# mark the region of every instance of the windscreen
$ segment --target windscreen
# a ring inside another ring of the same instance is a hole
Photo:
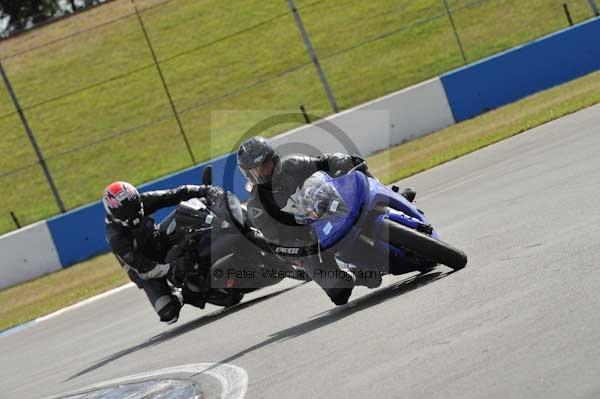
[[[332,183],[332,178],[324,172],[319,171],[309,177],[304,183],[302,187],[292,196],[283,210],[294,214],[297,221],[304,224],[310,224],[317,220],[328,219],[334,217],[342,217],[348,215],[350,209]]]

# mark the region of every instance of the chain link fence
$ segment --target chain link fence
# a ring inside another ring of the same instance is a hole
[[[332,110],[332,105],[303,41],[288,0],[268,2],[253,0],[218,1],[168,0],[129,1],[118,0],[4,41],[0,42],[0,59],[67,210],[99,199],[104,186],[114,180],[126,180],[139,184],[228,151],[238,129],[247,125],[242,112],[230,113],[239,117],[210,122],[212,110],[264,110],[283,109]],[[375,0],[367,2],[356,0],[296,0],[295,6],[322,67],[325,78],[340,109],[345,109],[566,27],[596,16],[595,0]],[[59,213],[59,208],[5,86],[0,96],[0,184],[5,188],[0,200],[0,233],[16,228],[11,211],[23,225]],[[147,32],[146,39],[140,18]]]

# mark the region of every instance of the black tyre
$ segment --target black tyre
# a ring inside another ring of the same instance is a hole
[[[208,298],[207,302],[217,306],[230,307],[239,304],[245,295],[239,290],[232,290],[218,289],[218,292],[214,292]]]
[[[454,270],[458,270],[464,268],[467,263],[467,257],[465,253],[443,242],[398,223],[392,220],[385,219],[379,237],[393,246],[407,250],[427,259],[446,265]]]
[[[232,292],[230,297],[226,304],[223,306],[228,307],[230,307],[239,304],[242,300],[244,296],[245,295],[241,292]]]

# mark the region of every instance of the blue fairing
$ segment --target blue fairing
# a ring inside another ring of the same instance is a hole
[[[385,185],[372,178],[368,178],[370,193],[370,201],[368,205],[368,209],[373,209],[377,203],[385,203],[391,208],[400,211],[409,216],[423,221],[428,224],[423,214],[407,200],[401,195],[395,192]]]
[[[347,216],[316,220],[313,224],[321,245],[324,248],[328,248],[334,245],[349,233],[359,217],[362,206],[366,199],[366,181],[365,177],[362,173],[354,172],[337,178],[333,178],[326,176],[327,181],[333,185],[346,203],[350,210]]]
[[[376,219],[374,225],[370,226],[376,235],[380,228],[384,219],[388,218],[411,228],[417,228],[419,224],[430,224],[426,217],[414,206],[401,195],[395,192],[375,179],[367,177],[361,172],[356,171],[340,177],[334,178],[325,175],[324,181],[333,185],[348,206],[349,210],[348,215],[319,219],[312,223],[323,248],[329,248],[337,244],[344,238],[349,243],[361,233],[361,225],[364,221],[364,216],[380,204],[389,207],[390,211]],[[404,251],[389,246],[385,243],[377,242],[376,246],[402,256]],[[434,231],[432,236],[439,239],[438,234]]]

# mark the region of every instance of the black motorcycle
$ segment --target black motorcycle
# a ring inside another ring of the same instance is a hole
[[[303,270],[283,261],[264,248],[256,245],[256,237],[260,232],[254,232],[253,239],[249,239],[247,232],[252,229],[248,226],[245,210],[240,206],[237,198],[230,193],[226,193],[209,208],[204,200],[194,199],[181,203],[159,224],[159,232],[170,240],[172,246],[166,258],[166,262],[171,262],[176,259],[183,258],[187,260],[184,274],[175,281],[171,277],[170,282],[179,289],[184,302],[202,308],[205,303],[228,307],[239,303],[245,294],[278,283],[287,277],[303,280],[308,278]],[[206,166],[203,175],[203,184],[211,184],[211,166]]]

